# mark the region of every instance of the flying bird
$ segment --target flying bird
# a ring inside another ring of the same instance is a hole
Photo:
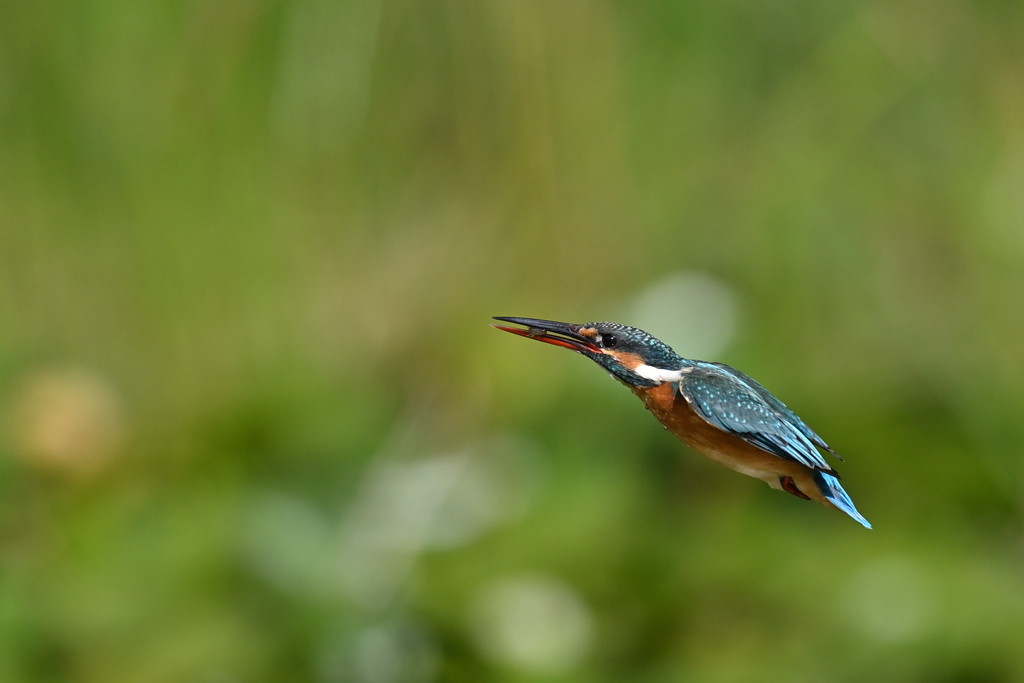
[[[843,460],[792,411],[751,377],[725,364],[683,358],[664,343],[640,329],[612,322],[575,324],[520,317],[497,317],[493,319],[524,327],[493,326],[497,329],[575,351],[595,361],[613,377],[629,387],[644,403],[648,410],[675,436],[700,453],[740,473],[763,480],[773,488],[841,510],[868,529],[872,526],[858,511],[839,481],[839,474],[824,460],[819,448]]]

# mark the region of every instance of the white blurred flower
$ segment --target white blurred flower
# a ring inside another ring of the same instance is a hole
[[[712,359],[721,354],[732,340],[735,332],[738,314],[735,294],[727,284],[712,275],[698,272],[674,274],[654,284],[637,296],[627,316],[629,324],[643,329],[663,341],[684,357],[698,359]]]
[[[337,593],[332,583],[331,551],[336,525],[301,498],[278,493],[262,495],[253,503],[242,531],[243,546],[253,571],[272,584],[285,591],[322,596]]]
[[[470,542],[491,528],[525,513],[536,491],[539,477],[538,467],[540,460],[535,447],[529,441],[510,435],[503,435],[492,438],[469,449],[471,456],[464,464],[461,472],[449,494],[437,511],[425,542],[429,548],[453,548]]]
[[[326,683],[429,683],[436,680],[439,671],[440,655],[433,636],[420,625],[405,619],[393,619],[359,627],[343,626],[327,637],[316,660],[320,679]]]
[[[536,480],[534,450],[524,441],[511,437],[498,437],[457,452],[414,459],[380,458],[370,468],[344,520],[339,553],[342,582],[349,597],[369,609],[380,610],[386,607],[406,578],[417,556],[425,550],[435,548],[448,549],[470,542],[488,529],[523,512],[531,498]]]
[[[386,608],[407,576],[416,557],[422,550],[439,511],[454,488],[469,459],[467,453],[455,453],[407,462],[384,460],[375,463],[366,477],[344,521],[341,539],[339,560],[340,578],[350,598],[366,608],[378,611]]]
[[[371,462],[348,509],[340,519],[323,514],[301,498],[281,493],[269,493],[254,500],[242,529],[241,544],[253,571],[281,589],[315,598],[345,599],[378,614],[390,606],[401,589],[421,552],[433,549],[449,549],[471,542],[488,530],[525,512],[536,490],[538,479],[536,450],[524,440],[505,434],[448,454],[414,458],[380,455]]]
[[[592,645],[593,627],[591,614],[583,600],[572,588],[552,577],[540,575],[523,575],[503,579],[485,587],[477,597],[471,616],[471,627],[482,652],[493,661],[541,674],[556,674],[573,668],[585,658]]]

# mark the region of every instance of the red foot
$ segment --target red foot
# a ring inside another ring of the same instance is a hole
[[[783,489],[793,495],[803,499],[810,500],[809,496],[803,493],[796,485],[793,478],[789,476],[780,477],[780,482]]]

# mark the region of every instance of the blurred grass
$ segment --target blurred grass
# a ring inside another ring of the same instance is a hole
[[[236,0],[232,2],[0,1],[0,398],[13,416],[38,377],[86,371],[116,396],[117,448],[83,469],[59,463],[95,455],[76,441],[54,456],[6,421],[0,456],[0,681],[356,680],[1022,681],[1024,406],[1024,162],[1024,9],[1004,2],[479,2]],[[493,313],[575,320],[620,317],[626,303],[664,276],[709,272],[737,293],[740,332],[722,358],[762,380],[846,456],[845,481],[874,532],[704,462],[663,433],[630,395],[580,359],[502,337],[485,326]],[[537,445],[536,489],[525,508],[454,546],[428,540],[395,556],[409,565],[392,600],[377,612],[329,576],[375,464],[425,461],[509,431]],[[538,672],[487,659],[468,618],[476,595],[501,576],[545,572],[573,588],[594,617],[591,653],[573,668]],[[374,632],[401,633],[396,662],[411,651],[424,663],[389,669],[361,650]],[[266,511],[287,510],[310,528],[260,542]],[[263,555],[285,554],[282,572],[327,566],[325,583],[260,568]],[[77,414],[47,421],[78,435]]]

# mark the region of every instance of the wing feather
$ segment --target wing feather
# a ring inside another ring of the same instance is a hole
[[[812,430],[791,410],[785,404],[766,389],[758,382],[744,373],[723,363],[710,363],[726,372],[735,376],[755,390],[769,405],[788,421],[795,425],[809,440],[817,446],[824,449],[841,461],[844,459],[838,454],[816,433]]]
[[[753,380],[745,381],[746,376],[726,366],[702,363],[683,375],[679,385],[680,393],[700,416],[712,425],[734,435],[763,450],[783,458],[803,464],[815,470],[834,472],[814,446],[812,438],[816,436],[783,404]]]

